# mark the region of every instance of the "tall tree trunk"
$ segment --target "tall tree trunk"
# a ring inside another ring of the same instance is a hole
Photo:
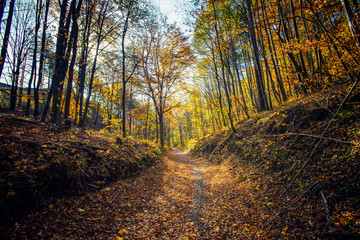
[[[353,1],[355,6],[355,12],[353,12],[348,1],[349,0],[341,0],[341,2],[345,11],[348,21],[350,30],[351,30],[354,37],[356,41],[357,46],[360,50],[360,28],[357,17],[360,17],[359,14],[358,16],[360,9],[359,11],[358,5],[356,1]]]
[[[158,117],[159,115],[159,131],[160,143],[161,147],[164,147],[165,145],[165,136],[164,129],[165,131],[164,126],[164,118],[162,110],[159,110]]]
[[[1,78],[1,77],[7,53],[7,50],[9,39],[11,27],[13,15],[14,10],[15,0],[10,0],[10,4],[9,9],[4,36],[3,41],[0,57],[0,80]]]
[[[126,76],[126,64],[125,45],[125,38],[128,28],[128,22],[130,15],[131,12],[129,8],[127,15],[126,16],[126,17],[123,29],[122,36],[122,40],[121,44],[122,50],[122,104],[122,119],[123,117],[122,126],[122,135],[125,139],[126,135],[126,85],[127,81]]]
[[[279,68],[277,59],[277,55],[272,35],[271,30],[266,26],[270,26],[269,19],[267,16],[266,7],[264,3],[264,0],[262,0],[261,3],[263,10],[263,21],[265,29],[264,29],[266,34],[266,38],[268,41],[270,56],[274,69],[276,77],[277,82],[279,87],[282,101],[284,102],[288,99],[286,93],[281,74]]]
[[[217,84],[218,91],[219,95],[218,97],[219,99],[219,103],[222,120],[224,126],[228,126],[227,125],[223,108],[222,98],[222,94],[220,82],[219,77],[217,65],[215,57],[215,55],[213,47],[211,47],[212,58],[214,66],[215,73],[215,77]]]
[[[29,82],[28,83],[27,98],[27,103],[25,111],[25,115],[28,116],[29,116],[30,109],[31,103],[31,88],[33,80],[37,76],[34,76],[36,71],[37,56],[38,40],[38,34],[40,26],[40,22],[42,5],[42,0],[38,1],[37,0],[36,13],[35,34],[34,39],[34,48],[32,65]]]
[[[217,20],[218,22],[217,15],[217,14],[214,2],[212,2],[213,11],[214,15],[214,25],[216,37],[216,41],[218,50],[220,57],[221,62],[222,78],[224,86],[226,99],[227,99],[228,107],[228,116],[232,132],[236,132],[233,121],[232,110],[232,104],[230,99],[230,95],[228,89],[228,85],[226,81],[225,70],[225,65],[221,48],[222,48],[219,37],[218,28]]]
[[[41,86],[43,73],[44,59],[44,55],[46,39],[47,22],[49,9],[50,4],[50,0],[47,0],[46,2],[45,13],[45,17],[43,25],[42,41],[41,45],[40,58],[39,70],[38,77],[37,85],[38,86],[34,87],[34,117],[38,117],[39,113],[39,91]],[[37,81],[34,81],[34,85],[35,83]]]
[[[91,25],[93,13],[93,9],[95,8],[95,4],[89,1],[86,1],[86,7],[85,26],[83,32],[83,37],[81,42],[82,46],[81,54],[79,62],[78,85],[78,92],[76,95],[75,100],[77,104],[74,122],[80,122],[82,118],[83,110],[83,106],[84,94],[85,86],[86,72],[88,61],[88,57],[89,41],[91,30]]]
[[[1,23],[2,19],[4,11],[6,4],[6,0],[0,0],[0,21]],[[0,33],[1,31],[1,24],[0,25]]]
[[[61,56],[64,56],[59,60],[58,69],[55,69],[55,71],[58,70],[59,72],[54,79],[55,81],[55,85],[53,97],[53,101],[51,115],[51,122],[55,123],[59,121],[61,109],[60,107],[63,90],[66,74],[68,69],[68,65],[71,51],[72,48],[69,44],[68,38],[69,33],[72,16],[76,8],[76,0],[73,0],[71,3],[69,12],[66,19],[66,23],[62,34],[64,34],[62,38],[63,43],[62,44]],[[69,38],[72,38],[73,33],[71,33]]]
[[[64,62],[68,32],[69,18],[70,12],[66,20],[66,15],[68,0],[63,0],[61,4],[59,1],[60,7],[60,14],[58,31],[56,48],[55,59],[55,69],[53,77],[52,77],[50,90],[48,93],[47,99],[41,120],[45,121],[50,107],[50,103],[53,98],[51,122],[56,122],[57,115],[59,110],[59,89],[60,80],[63,74]]]
[[[18,54],[16,62],[16,66],[13,72],[12,81],[11,93],[10,102],[10,109],[15,111],[17,98],[18,84],[19,76],[20,72],[20,68],[22,63],[21,56],[22,52],[21,50]]]
[[[25,57],[23,66],[21,72],[22,70],[22,76],[20,81],[19,96],[18,105],[21,109],[22,106],[23,94],[24,89],[23,89],[25,77],[26,61],[26,57]]]
[[[72,47],[72,57],[69,68],[68,81],[66,93],[65,105],[64,116],[65,119],[69,118],[70,112],[70,105],[72,92],[74,68],[77,54],[77,50],[78,30],[78,24],[77,22],[79,15],[82,3],[82,0],[80,0],[76,9],[73,14],[72,18],[73,22],[71,33],[70,40],[69,48]]]
[[[84,111],[82,115],[82,117],[80,121],[80,125],[84,128],[86,127],[86,123],[87,115],[90,103],[91,96],[93,85],[93,81],[94,81],[97,64],[97,60],[99,53],[100,45],[103,38],[102,33],[103,35],[103,29],[105,21],[107,9],[109,3],[105,3],[105,5],[102,5],[99,14],[98,22],[97,22],[99,29],[97,40],[95,54],[92,69],[90,78],[89,85],[88,95],[86,99]]]
[[[255,78],[257,87],[258,99],[258,111],[260,112],[266,110],[268,110],[267,101],[265,91],[264,82],[262,76],[262,69],[260,61],[259,52],[254,26],[251,5],[251,0],[246,0],[246,5],[249,29],[249,31],[251,43],[253,50],[253,56],[255,71]]]

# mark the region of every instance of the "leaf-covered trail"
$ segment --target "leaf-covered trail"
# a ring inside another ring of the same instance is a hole
[[[164,160],[155,166],[144,171],[137,177],[116,182],[98,192],[86,194],[85,196],[60,199],[56,203],[41,211],[33,214],[19,224],[12,238],[46,238],[51,237],[57,239],[173,239],[216,239],[237,238],[246,239],[259,233],[250,222],[246,222],[247,216],[251,213],[245,203],[251,203],[249,186],[239,186],[229,174],[229,169],[224,165],[217,166],[200,159],[196,159],[178,149],[165,153]]]

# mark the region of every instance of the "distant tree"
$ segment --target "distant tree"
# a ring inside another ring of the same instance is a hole
[[[180,30],[173,25],[164,24],[164,26],[153,26],[153,28],[149,29],[150,33],[147,37],[143,44],[146,53],[144,59],[141,63],[141,72],[143,79],[142,83],[144,88],[147,87],[147,91],[145,92],[152,100],[157,114],[160,142],[161,146],[165,146],[165,129],[164,114],[171,110],[176,104],[175,102],[171,102],[174,96],[183,80],[183,72],[194,62],[194,56],[187,42],[187,38],[183,36]]]

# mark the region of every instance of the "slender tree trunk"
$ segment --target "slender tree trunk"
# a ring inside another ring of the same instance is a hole
[[[78,104],[77,110],[78,114],[75,115],[75,121],[76,123],[78,119],[79,120],[79,124],[83,116],[83,108],[84,92],[85,88],[86,70],[88,62],[87,63],[89,41],[91,30],[90,32],[91,27],[91,23],[94,5],[93,6],[91,2],[87,1],[85,2],[88,4],[86,10],[85,24],[82,42],[82,50],[80,59],[79,63],[78,86],[78,93],[76,96],[76,101]]]
[[[159,130],[160,144],[163,148],[165,146],[165,142],[164,125],[164,118],[163,114],[160,109],[158,114],[159,118]]]
[[[13,15],[14,10],[15,0],[10,0],[10,4],[9,9],[4,36],[3,41],[0,57],[0,80],[1,78],[1,77],[7,53],[7,50],[9,39],[11,27]]]
[[[53,101],[51,115],[51,122],[55,123],[59,121],[60,116],[61,108],[60,108],[64,84],[68,67],[71,50],[72,49],[69,43],[68,38],[71,20],[75,10],[76,10],[76,0],[73,0],[71,3],[69,12],[66,19],[66,23],[62,34],[64,34],[63,39],[61,56],[63,56],[59,61],[58,69],[55,69],[55,71],[58,70],[59,72],[55,79],[55,85],[57,86],[54,90]],[[74,37],[71,31],[70,39]]]
[[[21,63],[22,63],[21,58],[21,50],[18,54],[16,62],[16,66],[13,73],[12,80],[12,84],[10,102],[10,108],[11,110],[15,110],[16,106],[17,96],[18,87],[18,83],[20,71]]]
[[[77,54],[77,50],[78,28],[78,24],[77,22],[79,15],[82,3],[82,0],[80,0],[77,7],[76,11],[74,12],[72,17],[73,19],[69,48],[72,47],[72,60],[71,60],[69,68],[68,81],[66,93],[65,105],[64,116],[65,119],[69,118],[70,114],[70,106],[72,91],[73,80],[73,76],[76,58]]]
[[[257,87],[258,99],[258,111],[260,112],[266,110],[268,110],[267,101],[265,91],[264,82],[262,78],[262,68],[260,62],[259,51],[254,27],[252,11],[251,6],[251,0],[246,0],[248,23],[249,27],[249,31],[251,43],[253,49],[253,53],[255,72],[255,78]]]
[[[60,7],[60,14],[58,31],[56,48],[55,61],[55,69],[54,74],[52,78],[50,90],[48,94],[47,99],[41,120],[44,121],[46,119],[50,105],[51,100],[53,99],[52,104],[51,121],[56,123],[59,109],[60,108],[59,103],[59,88],[60,80],[65,73],[63,72],[64,68],[64,61],[66,48],[69,24],[69,17],[70,13],[69,12],[67,20],[66,17],[67,6],[68,0],[63,0],[61,4],[59,1]]]
[[[99,54],[99,50],[100,46],[103,36],[102,36],[105,19],[105,15],[107,10],[108,4],[107,2],[104,6],[103,4],[100,12],[99,15],[98,23],[99,27],[99,32],[97,38],[97,42],[93,64],[91,74],[89,85],[89,89],[87,98],[86,99],[85,108],[80,123],[83,128],[87,127],[86,126],[87,113],[89,108],[91,96],[96,69],[97,63],[97,59]]]
[[[122,93],[122,119],[123,117],[122,126],[122,134],[125,139],[126,135],[126,85],[127,81],[126,76],[126,64],[125,45],[125,38],[128,28],[128,22],[130,15],[130,10],[129,8],[125,21],[122,36],[122,40],[121,44],[122,50],[122,86],[123,84]]]
[[[0,21],[1,23],[2,19],[4,11],[6,4],[6,0],[0,0]],[[1,24],[0,25],[0,33],[1,31]]]
[[[38,117],[39,115],[39,91],[41,86],[43,73],[44,59],[44,55],[46,39],[47,22],[49,9],[50,4],[50,0],[47,0],[46,2],[45,13],[45,17],[43,25],[42,41],[41,45],[40,58],[39,69],[37,85],[38,86],[34,87],[34,117]],[[34,86],[35,84],[36,80],[35,82],[34,80]]]
[[[265,29],[264,30],[266,35],[266,39],[268,40],[269,49],[270,53],[270,57],[274,68],[275,73],[281,96],[282,101],[285,102],[287,99],[287,97],[285,89],[280,71],[278,66],[277,55],[271,31],[267,26],[270,26],[269,19],[267,16],[266,7],[264,3],[264,0],[262,0],[261,3],[263,10],[263,21]]]
[[[36,13],[35,34],[34,39],[34,48],[32,65],[29,82],[28,83],[27,97],[28,97],[25,111],[25,115],[28,116],[29,116],[31,104],[31,88],[33,80],[37,77],[35,75],[34,77],[36,70],[37,57],[38,39],[38,34],[40,27],[40,23],[42,4],[42,0],[38,1],[37,0]]]
[[[24,62],[21,72],[22,70],[22,76],[20,81],[19,96],[18,106],[21,108],[22,107],[23,93],[24,89],[23,89],[25,77],[26,61],[26,56]]]
[[[341,0],[341,2],[345,11],[348,21],[350,30],[351,30],[354,37],[356,41],[357,46],[360,50],[360,27],[357,18],[360,17],[360,16],[358,16],[359,11],[358,4],[355,0],[354,2],[353,0],[355,8],[355,12],[353,12],[348,1],[349,0]]]
[[[211,47],[212,58],[214,66],[215,74],[215,80],[216,78],[217,85],[219,96],[218,95],[219,100],[219,104],[222,120],[224,126],[227,126],[225,118],[225,116],[222,104],[222,94],[220,82],[219,77],[217,66],[216,62],[215,55],[213,47]]]
[[[212,2],[212,6],[215,20],[214,23],[215,32],[216,36],[216,41],[218,50],[220,57],[221,62],[222,78],[224,86],[226,99],[227,99],[228,107],[228,116],[232,132],[236,132],[233,122],[232,111],[232,104],[230,99],[230,95],[228,89],[228,85],[226,81],[225,70],[225,65],[222,52],[221,47],[218,30],[217,18],[217,14],[214,2]]]

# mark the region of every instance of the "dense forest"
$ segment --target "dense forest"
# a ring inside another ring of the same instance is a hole
[[[18,109],[29,115],[56,123],[69,119],[74,124],[84,127],[100,129],[105,132],[159,141],[163,146],[166,140],[169,145],[185,144],[190,141],[227,127],[234,131],[236,122],[253,116],[257,113],[275,108],[291,100],[345,81],[356,81],[359,68],[359,28],[357,18],[360,4],[356,1],[195,1],[188,9],[193,36],[186,36],[176,24],[170,24],[151,3],[144,1],[30,1],[2,1],[1,12],[3,38],[0,70],[2,83],[10,85],[10,90],[3,86],[1,94],[1,104],[3,108]]]
[[[217,176],[208,164],[178,157],[179,153],[165,153],[165,159],[175,159],[176,165],[166,162],[156,164],[161,152],[173,147],[190,148],[192,152],[216,165],[224,163],[232,165],[227,169],[239,179],[250,179],[246,188],[258,188],[252,200],[246,199],[254,210],[253,202],[268,202],[263,214],[271,217],[272,221],[278,221],[275,227],[261,218],[251,220],[256,228],[248,231],[250,238],[298,238],[305,233],[297,229],[290,233],[288,229],[306,225],[314,237],[359,238],[360,221],[358,193],[359,159],[359,126],[360,32],[360,2],[355,0],[190,0],[182,5],[180,23],[170,21],[152,1],[146,0],[0,0],[0,32],[1,40],[0,73],[1,155],[5,160],[0,165],[1,209],[17,207],[9,203],[20,189],[14,190],[13,184],[40,182],[21,197],[21,201],[31,195],[36,209],[42,209],[40,202],[52,205],[50,195],[58,191],[70,196],[96,191],[119,179],[134,175],[154,165],[161,171],[181,171],[186,177],[189,173],[179,167],[186,162],[200,180],[207,170],[213,178]],[[286,217],[280,202],[286,197],[295,200],[288,210],[303,198],[326,210],[303,208],[304,215],[326,213],[322,219],[311,220],[295,213]],[[246,236],[227,233],[228,224],[211,226],[212,233],[198,220],[197,235],[188,235],[190,239],[205,236],[209,239]],[[57,190],[50,190],[46,183],[51,174],[35,175],[46,168],[52,173],[60,170],[53,183]],[[56,167],[45,162],[59,158],[64,151],[69,156],[65,163]],[[25,214],[1,211],[13,223]],[[16,156],[10,151],[15,146],[25,153]],[[15,168],[22,177],[14,177],[11,184],[6,183],[15,173]],[[121,156],[121,164],[107,162],[116,160],[116,155]],[[56,184],[66,178],[68,182],[61,187]],[[35,163],[30,159],[36,156],[42,159]],[[32,163],[34,172],[25,173]],[[171,185],[174,178],[163,180]],[[314,193],[321,197],[313,201]],[[28,212],[35,207],[28,207],[23,212]],[[200,200],[193,204],[203,206]],[[256,221],[261,221],[263,226],[256,225]],[[329,185],[339,185],[338,190]],[[194,219],[201,219],[196,212]]]

